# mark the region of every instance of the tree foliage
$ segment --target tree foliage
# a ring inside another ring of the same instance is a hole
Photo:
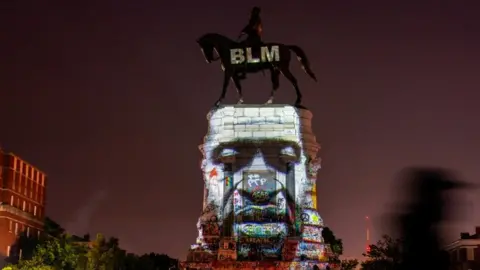
[[[29,259],[21,259],[18,264],[9,266],[13,269],[27,269],[50,270],[60,269],[65,270],[74,270],[78,265],[79,258],[85,253],[85,249],[81,246],[74,243],[71,236],[67,235],[63,235],[57,238],[51,237],[39,243],[34,251],[33,256]]]
[[[334,264],[340,264],[341,262],[339,257],[343,254],[343,243],[341,239],[337,238],[331,229],[327,227],[324,227],[322,231],[322,236],[325,243],[330,246],[331,253],[329,257],[329,263]]]
[[[394,239],[387,235],[385,235],[375,244],[370,246],[370,251],[362,255],[366,257],[366,261],[362,263],[362,269],[367,270],[375,270],[379,269],[386,270],[397,269],[401,262],[401,240],[397,239]]]
[[[177,265],[177,260],[173,259],[166,255],[153,253],[146,254],[139,256],[134,254],[128,253],[120,248],[119,240],[115,238],[106,238],[101,234],[97,234],[92,242],[89,235],[82,237],[73,236],[66,234],[64,229],[59,225],[51,220],[49,220],[45,230],[47,236],[41,239],[24,237],[18,240],[17,246],[22,250],[33,245],[37,247],[31,249],[31,256],[24,256],[2,270],[112,270],[116,269],[127,270],[147,270],[168,269]]]
[[[357,259],[345,259],[341,261],[341,270],[353,270],[357,267],[359,263]]]

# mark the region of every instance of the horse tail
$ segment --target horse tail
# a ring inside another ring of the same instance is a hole
[[[297,58],[300,62],[302,66],[302,68],[316,83],[317,81],[317,79],[315,75],[311,69],[310,66],[308,59],[304,51],[299,47],[295,45],[290,45],[287,47],[297,55]]]

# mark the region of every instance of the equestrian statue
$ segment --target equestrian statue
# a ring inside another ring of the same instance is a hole
[[[239,81],[246,78],[246,73],[255,73],[266,70],[270,72],[272,88],[269,100],[265,103],[269,104],[273,102],[274,94],[279,87],[279,76],[281,72],[292,84],[296,92],[296,96],[295,106],[301,106],[302,96],[298,86],[297,80],[293,75],[289,69],[292,50],[296,55],[300,62],[304,71],[315,81],[317,81],[316,77],[311,68],[306,55],[302,49],[295,45],[287,45],[279,43],[264,43],[261,38],[263,30],[260,15],[260,7],[253,7],[248,25],[240,33],[239,40],[246,35],[245,41],[235,41],[222,35],[215,33],[207,33],[200,37],[197,41],[208,64],[220,59],[224,73],[224,79],[222,92],[218,100],[216,101],[215,106],[219,106],[225,97],[230,78],[234,83],[239,97],[238,104],[243,103],[242,87]]]

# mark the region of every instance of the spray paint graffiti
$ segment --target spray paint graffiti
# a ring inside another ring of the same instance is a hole
[[[308,226],[304,226],[303,228],[302,237],[305,241],[309,241],[318,243],[322,243],[322,234],[321,236],[322,228],[320,227]]]

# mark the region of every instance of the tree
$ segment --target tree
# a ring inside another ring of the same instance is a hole
[[[359,263],[358,260],[354,259],[345,259],[341,261],[341,270],[353,270],[357,267]]]
[[[21,235],[15,244],[15,250],[22,249],[22,257],[19,261],[18,255],[10,262],[13,263],[2,270],[111,270],[115,269],[126,270],[150,270],[167,269],[178,264],[178,261],[164,254],[150,253],[139,256],[129,253],[121,249],[117,238],[109,238],[108,240],[101,234],[97,234],[95,239],[92,242],[88,234],[81,237],[68,235],[60,225],[47,217],[45,223],[45,234],[40,238]]]
[[[22,270],[26,269],[33,270],[55,270],[53,267],[44,265],[38,265],[30,261],[25,262],[25,263],[17,265],[10,265],[6,267],[5,267],[1,270]]]
[[[384,270],[396,269],[399,267],[401,260],[401,245],[402,243],[400,239],[394,239],[387,235],[385,235],[375,244],[369,246],[370,250],[362,255],[366,257],[366,261],[362,263],[362,269],[367,270],[386,269]]]
[[[115,268],[116,260],[116,255],[120,255],[120,249],[118,243],[118,239],[111,238],[107,241],[105,237],[101,234],[97,234],[96,238],[90,245],[90,247],[87,253],[87,269],[92,270],[107,270]]]
[[[40,270],[73,270],[77,268],[79,260],[85,253],[85,247],[76,244],[71,236],[67,235],[63,235],[57,238],[51,237],[38,244],[31,259],[22,259],[15,265],[11,265],[6,268],[15,270],[17,269],[21,270],[25,269]]]
[[[45,217],[44,222],[44,231],[46,235],[54,237],[59,237],[65,234],[65,229],[60,225],[56,222],[48,217]]]
[[[343,244],[342,240],[337,238],[331,229],[327,227],[324,227],[322,231],[322,236],[324,241],[330,248],[331,249],[331,253],[329,257],[329,263],[337,265],[341,262],[339,258],[343,253]]]

